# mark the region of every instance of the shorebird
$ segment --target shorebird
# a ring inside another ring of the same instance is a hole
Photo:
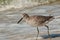
[[[51,39],[49,32],[49,26],[45,24],[47,24],[55,18],[52,16],[45,16],[37,15],[29,16],[28,14],[24,13],[23,12],[22,17],[17,23],[21,22],[22,20],[23,19],[27,24],[37,27],[37,36],[36,40],[37,40],[39,33],[39,31],[38,27],[46,26],[44,27],[46,27],[48,31],[47,30],[48,34],[48,35]]]

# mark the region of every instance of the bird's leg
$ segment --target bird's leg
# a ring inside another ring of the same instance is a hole
[[[50,39],[51,40],[51,38],[49,32],[49,28],[46,24],[45,27],[47,27],[48,31],[47,30],[48,34],[48,35]]]
[[[38,39],[39,31],[38,26],[37,28],[37,35],[36,40]]]

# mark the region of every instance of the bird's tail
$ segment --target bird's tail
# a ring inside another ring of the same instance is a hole
[[[54,16],[54,19],[60,19],[60,16]]]
[[[58,19],[60,18],[60,16],[56,16],[52,15],[54,14],[54,10],[53,12],[54,9],[46,11],[49,13],[49,16],[54,16],[51,18]]]

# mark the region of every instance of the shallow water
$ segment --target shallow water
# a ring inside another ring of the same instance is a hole
[[[24,22],[22,22],[19,24],[17,24],[17,21],[21,18],[20,14],[24,13],[28,13],[30,15],[40,15],[49,16],[49,14],[53,15],[55,17],[60,17],[60,5],[52,5],[48,6],[41,6],[30,9],[26,9],[21,11],[19,10],[10,11],[12,10],[7,11],[9,10],[0,12],[0,40],[32,40],[30,39],[34,40],[36,38],[37,30],[36,32],[36,27],[33,27],[29,25]],[[50,32],[51,34],[55,32],[56,31],[60,31],[60,26],[59,28],[60,24],[60,18],[56,19],[55,19],[48,24],[49,28],[50,28]],[[39,27],[40,33],[43,33],[47,31],[47,28],[43,27]],[[39,36],[39,38],[37,39],[39,39],[43,38]],[[44,35],[46,35],[45,33]],[[50,11],[50,12],[49,13],[49,11]]]

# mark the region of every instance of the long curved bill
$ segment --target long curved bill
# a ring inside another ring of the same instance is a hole
[[[21,22],[23,18],[23,16],[17,23],[17,24]]]

